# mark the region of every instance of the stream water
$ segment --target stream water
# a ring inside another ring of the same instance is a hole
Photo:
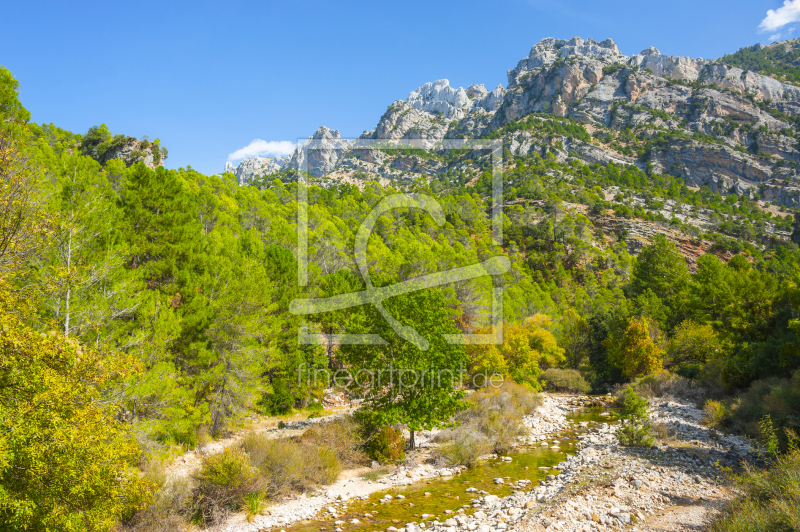
[[[498,459],[487,460],[456,475],[420,481],[408,486],[396,486],[371,494],[367,500],[353,500],[339,506],[339,519],[348,523],[347,532],[353,531],[383,529],[393,526],[399,528],[410,522],[430,521],[436,518],[442,520],[453,515],[444,514],[446,509],[457,512],[460,507],[468,514],[472,513],[471,502],[478,494],[465,492],[467,488],[475,488],[503,498],[514,491],[512,484],[518,480],[527,479],[535,485],[546,476],[554,473],[549,469],[566,460],[567,454],[575,454],[576,434],[585,430],[577,425],[582,422],[613,422],[619,417],[616,411],[603,408],[587,408],[567,414],[567,419],[575,423],[574,428],[555,434],[547,440],[548,446],[523,447],[507,454],[513,460],[509,462]],[[334,520],[330,518],[300,522],[281,528],[287,532],[309,532],[335,529]],[[494,479],[503,477],[506,483],[499,485],[494,483]],[[380,501],[387,494],[393,495],[393,499],[388,502]],[[349,524],[353,518],[360,520],[359,524]],[[403,500],[395,497],[400,494],[404,495]],[[557,449],[552,449],[557,441]]]

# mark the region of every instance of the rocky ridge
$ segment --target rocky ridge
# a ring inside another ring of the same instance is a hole
[[[279,172],[286,167],[289,161],[289,157],[245,157],[236,167],[230,162],[226,162],[224,172],[234,174],[237,178],[238,184],[243,186],[248,184],[255,178],[260,176],[273,174]]]
[[[446,79],[427,83],[410,92],[408,99],[392,102],[374,129],[363,133],[359,139],[381,140],[416,139],[431,147],[444,138],[479,138],[534,113],[568,118],[592,131],[590,141],[528,130],[506,139],[511,152],[518,155],[553,152],[562,160],[573,156],[588,164],[636,164],[643,168],[649,164],[653,172],[682,176],[690,186],[706,186],[720,193],[756,194],[787,206],[800,206],[798,134],[795,125],[800,119],[800,88],[764,75],[734,67],[717,60],[663,55],[653,46],[631,56],[622,54],[613,40],[573,39],[544,38],[532,47],[528,55],[507,73],[508,85],[489,91],[482,85],[453,88]],[[335,172],[335,179],[344,179],[357,170],[347,166],[343,156],[358,145],[342,140],[337,131],[322,127],[306,142],[309,172],[317,178]],[[268,172],[301,167],[304,156],[301,149],[284,164],[268,166]],[[615,149],[605,141],[627,130],[636,134]],[[379,177],[391,181],[397,176],[386,172]],[[417,171],[421,176],[431,169],[424,168]],[[651,142],[660,135],[663,141]],[[449,169],[442,165],[437,172]]]

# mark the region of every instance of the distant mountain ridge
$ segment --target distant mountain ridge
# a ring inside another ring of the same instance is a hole
[[[684,178],[689,186],[707,186],[714,192],[746,194],[793,207],[800,206],[798,182],[800,106],[800,89],[790,82],[738,67],[730,55],[716,60],[663,55],[653,46],[629,57],[621,53],[613,40],[544,38],[515,67],[507,71],[508,85],[489,91],[482,85],[453,88],[446,79],[430,82],[410,92],[408,99],[392,102],[375,127],[361,135],[362,139],[420,139],[431,144],[446,138],[481,138],[502,133],[511,155],[552,154],[562,162],[574,157],[587,164],[633,164],[654,173],[669,173]],[[415,178],[415,163],[382,156],[378,165],[368,150],[355,150],[334,130],[322,127],[307,141],[316,147],[309,151],[308,171],[314,176],[348,180],[356,173],[384,182]],[[300,167],[302,152],[283,159],[245,159],[236,167],[225,165],[244,184],[257,177]],[[549,118],[577,124],[588,133],[555,135],[540,131],[535,122]],[[782,56],[794,61],[799,53],[771,54],[772,67]],[[740,57],[766,49],[758,45],[737,51]],[[433,171],[448,171],[445,164]]]

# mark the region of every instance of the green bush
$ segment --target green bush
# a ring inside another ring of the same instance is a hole
[[[725,406],[721,401],[709,400],[704,404],[704,410],[705,414],[704,419],[704,423],[711,428],[717,428],[721,426],[726,413]]]
[[[796,406],[800,403],[800,369],[790,378],[779,378],[775,377],[756,381],[752,383],[749,389],[730,402],[725,420],[725,426],[735,432],[743,433],[761,439],[762,443],[766,443],[761,426],[761,420],[768,415],[774,427],[780,450],[784,451],[789,448],[790,438],[786,429],[795,430],[800,424],[800,415]]]
[[[264,492],[256,492],[250,493],[244,496],[242,506],[246,514],[246,518],[247,522],[252,522],[256,516],[261,514],[265,506],[265,499]]]
[[[267,496],[272,498],[292,492],[305,492],[319,485],[326,485],[332,483],[341,471],[341,465],[334,451],[327,447],[291,440],[280,440],[268,438],[266,434],[248,433],[242,440],[241,447],[248,457],[250,465],[256,469]]]
[[[653,428],[649,421],[648,407],[649,405],[648,400],[638,395],[632,386],[628,386],[625,393],[624,409],[622,418],[616,434],[619,441],[624,445],[642,447],[651,447],[654,443]]]
[[[742,491],[742,496],[730,502],[712,522],[708,532],[727,532],[796,531],[800,526],[800,453],[796,450],[777,459],[771,470],[757,470],[748,466],[744,474],[736,477],[738,488]]]
[[[377,429],[371,437],[366,441],[366,450],[368,457],[381,463],[388,463],[397,462],[405,458],[404,450],[405,446],[405,440],[400,429],[389,426],[384,426]]]
[[[365,440],[362,434],[362,429],[355,421],[352,416],[346,416],[328,422],[316,424],[310,428],[302,435],[301,440],[305,443],[329,448],[333,451],[340,462],[347,467],[354,467],[368,464],[369,461],[364,451]]]
[[[192,492],[192,502],[193,516],[196,520],[208,525],[218,524],[224,521],[233,511],[238,510],[244,497],[248,494],[259,491],[263,488],[263,482],[255,469],[251,465],[249,456],[239,449],[226,448],[223,452],[207,456],[203,460],[200,471],[193,476],[196,485]]]
[[[580,373],[579,371],[572,369],[549,368],[539,377],[545,390],[551,391],[581,394],[585,394],[591,392],[591,387]]]

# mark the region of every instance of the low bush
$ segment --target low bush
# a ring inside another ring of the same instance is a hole
[[[635,390],[639,394],[645,397],[667,397],[682,398],[695,400],[705,397],[706,391],[691,380],[669,372],[665,370],[636,379],[630,384]],[[626,388],[617,388],[615,394],[618,399],[624,396]]]
[[[267,496],[272,498],[291,492],[305,492],[319,485],[326,485],[332,483],[341,471],[341,465],[334,451],[327,447],[291,440],[270,439],[265,434],[249,433],[242,439],[241,448],[249,458],[249,463],[258,473]]]
[[[374,468],[367,472],[362,475],[361,478],[368,481],[376,481],[385,475],[389,473],[390,469],[385,467],[377,467],[379,468]]]
[[[377,461],[382,464],[399,462],[405,459],[405,440],[400,429],[389,426],[384,426],[376,429],[366,443],[366,453],[372,459]]]
[[[523,386],[508,381],[499,387],[488,387],[474,393],[467,399],[471,406],[455,416],[456,428],[441,431],[434,440],[440,444],[436,454],[439,459],[452,465],[473,465],[481,456],[491,452],[504,453],[517,445],[520,437],[526,434],[527,430],[523,423],[523,416],[532,414],[541,403],[541,398]]]
[[[222,452],[207,456],[203,460],[200,470],[194,476],[195,486],[192,492],[192,502],[193,516],[196,520],[208,525],[218,524],[224,521],[233,511],[238,510],[241,505],[244,496],[263,489],[263,480],[255,469],[251,465],[249,456],[240,449],[227,448]]]
[[[245,512],[247,522],[252,522],[256,516],[262,513],[266,503],[264,492],[261,491],[250,493],[244,496],[243,501],[243,508]]]
[[[800,426],[800,415],[796,405],[800,404],[800,369],[790,378],[779,378],[775,377],[756,381],[752,383],[749,389],[742,393],[735,399],[728,402],[727,415],[723,421],[723,426],[732,431],[759,437],[765,443],[760,425],[765,416],[769,416],[771,422],[774,426],[780,450],[784,451],[788,449],[791,438],[790,431],[795,430]]]
[[[314,425],[305,432],[301,439],[304,443],[328,448],[333,451],[340,462],[347,467],[355,467],[368,464],[369,460],[364,450],[365,440],[362,434],[362,429],[355,421],[351,415],[330,421]]]
[[[166,531],[183,532],[189,530],[186,518],[191,516],[191,486],[188,478],[179,478],[168,481],[161,485],[160,490],[156,493],[153,501],[144,508],[140,509],[124,523],[119,523],[114,527],[113,532],[161,532]]]
[[[591,391],[591,387],[578,370],[571,369],[548,368],[539,378],[545,390],[549,391],[580,394],[586,394]]]
[[[472,427],[467,426],[462,428],[457,429],[447,436],[438,447],[434,450],[433,455],[435,460],[443,465],[460,465],[469,467],[473,465],[483,456],[489,454],[492,450],[492,445],[487,436],[473,429]]]
[[[794,531],[800,529],[800,453],[796,450],[776,459],[771,470],[756,470],[748,467],[744,474],[736,477],[738,487],[743,495],[729,503],[712,522],[708,532],[729,532]]]
[[[636,392],[632,386],[628,386],[625,393],[624,410],[620,425],[617,430],[616,436],[622,445],[642,447],[651,447],[654,443],[653,428],[649,421],[648,407],[649,403],[647,399],[642,397]]]
[[[704,422],[708,427],[717,428],[721,425],[725,417],[726,411],[725,405],[722,402],[713,400],[707,400],[704,406]]]

